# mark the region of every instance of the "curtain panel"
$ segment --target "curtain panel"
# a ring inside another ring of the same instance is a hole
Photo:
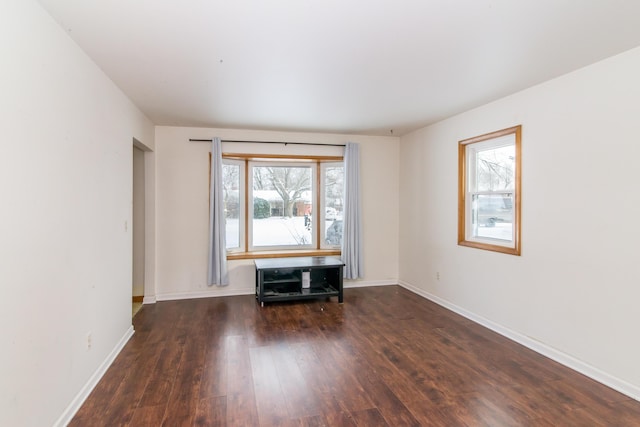
[[[208,265],[208,274],[207,285],[210,286],[216,285],[221,286],[225,286],[229,284],[226,255],[225,216],[224,212],[222,158],[221,139],[217,137],[212,139],[211,160],[210,194],[209,248]]]
[[[345,173],[345,177],[344,181],[345,189],[344,193],[345,201],[343,225],[342,259],[345,264],[344,274],[344,278],[349,279],[363,278],[362,235],[361,206],[360,199],[360,177],[359,154],[359,145],[355,143],[347,143],[345,149],[344,163]]]

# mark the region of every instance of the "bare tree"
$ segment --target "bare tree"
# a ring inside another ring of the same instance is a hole
[[[489,150],[479,153],[478,158],[478,187],[493,191],[510,189],[515,178],[514,171],[514,157],[513,150],[508,150],[509,146],[501,149],[495,149]]]
[[[256,167],[253,173],[253,186],[254,190],[263,190],[268,189],[269,185],[269,180],[267,174],[266,168]]]
[[[293,216],[293,208],[296,201],[302,199],[303,193],[311,189],[311,168],[298,166],[296,167],[262,167],[254,169],[263,169],[266,177],[269,181],[270,187],[277,192],[283,201],[284,211],[284,215],[288,217]],[[264,172],[256,172],[261,175]]]
[[[226,218],[238,218],[239,216],[238,206],[239,202],[239,167],[236,165],[223,164],[222,175],[223,192]]]
[[[495,191],[500,192],[501,196],[491,196],[495,201],[496,197],[501,197],[501,209],[511,209],[512,205],[512,193],[504,193],[504,190],[513,190],[513,184],[515,180],[515,153],[512,146],[506,146],[483,151],[478,154],[477,172],[478,188],[484,191]]]
[[[341,209],[344,189],[344,172],[342,166],[336,166],[334,167],[328,167],[326,170],[324,187],[327,206]]]

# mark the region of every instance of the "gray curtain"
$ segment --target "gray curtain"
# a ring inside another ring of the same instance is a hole
[[[355,279],[363,277],[362,246],[362,229],[360,195],[359,186],[360,182],[359,159],[359,145],[355,143],[347,143],[345,148],[344,165],[344,180],[345,190],[344,195],[345,201],[343,217],[343,230],[342,259],[345,264],[344,277],[348,279]]]
[[[224,207],[222,177],[222,150],[220,138],[215,137],[212,142],[211,159],[210,195],[209,247],[208,268],[208,276],[207,285],[210,286],[214,285],[225,286],[229,284],[227,268]]]

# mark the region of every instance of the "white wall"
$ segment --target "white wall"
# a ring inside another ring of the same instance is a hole
[[[640,398],[640,342],[638,338],[640,289],[640,272],[638,268],[640,201],[637,170],[640,152],[640,48],[633,50],[402,137],[401,142],[401,187],[400,206],[413,208],[400,210],[400,279],[403,284],[498,329],[635,397]],[[459,140],[512,126],[522,123],[522,257],[457,246],[457,144]]]
[[[81,50],[38,4],[31,0],[5,0],[0,3],[0,218],[0,332],[2,343],[0,358],[0,426],[46,426],[66,421],[94,375],[131,333],[131,258],[132,138],[153,146],[153,126]],[[87,349],[87,336],[91,332],[92,348]]]
[[[208,231],[208,203],[209,143],[188,142],[189,138],[210,138],[218,136],[224,139],[268,141],[293,141],[335,144],[358,142],[361,147],[361,171],[364,217],[364,265],[365,277],[357,283],[346,283],[346,285],[398,283],[398,232],[399,138],[324,134],[170,127],[156,127],[157,228],[157,273],[156,296],[160,300],[204,296],[253,293],[255,289],[255,273],[252,261],[229,261],[230,285],[223,288],[206,286]],[[333,147],[263,145],[259,149],[277,153],[300,154],[322,152],[326,154],[342,155],[344,149]],[[257,149],[242,144],[223,143],[223,152],[246,152]]]

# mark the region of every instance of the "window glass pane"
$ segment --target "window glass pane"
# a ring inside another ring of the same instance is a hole
[[[473,215],[472,219],[473,223],[473,237],[479,237],[497,239],[511,241],[513,237],[513,193],[502,193],[504,194],[481,195],[473,195]]]
[[[314,167],[310,166],[271,166],[253,165],[252,170],[252,219],[252,247],[269,246],[290,246],[311,245],[313,241],[313,223],[310,216],[313,212],[313,193],[312,188]]]
[[[476,151],[476,191],[480,192],[485,191],[494,191],[513,190],[515,183],[515,144],[508,145]]]
[[[339,247],[342,243],[342,229],[344,198],[343,194],[344,190],[344,168],[342,164],[329,164],[323,166],[323,173],[322,178],[323,180],[324,226],[323,230],[324,234],[324,241],[327,246],[334,246]]]
[[[236,164],[223,164],[223,192],[225,211],[226,239],[226,249],[236,249],[240,247],[240,169],[240,165]]]

